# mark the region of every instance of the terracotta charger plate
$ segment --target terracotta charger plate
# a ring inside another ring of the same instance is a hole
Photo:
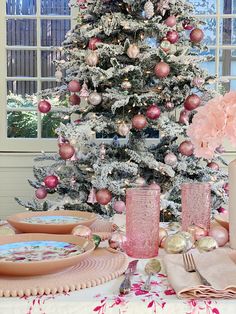
[[[215,215],[214,219],[222,226],[228,230],[229,230],[229,218],[228,213],[224,214],[225,213],[223,213]]]
[[[77,264],[93,252],[95,246],[93,242],[77,236],[69,235],[61,235],[39,234],[33,233],[35,234],[21,234],[6,236],[0,236],[0,275],[21,276],[25,276],[40,275],[54,273],[66,268]]]
[[[27,233],[38,233],[61,234],[70,234],[73,228],[79,225],[84,225],[89,227],[97,218],[96,214],[94,213],[79,211],[75,211],[60,210],[56,211],[34,212],[25,212],[16,214],[11,216],[7,218],[8,223],[16,229],[22,232]]]

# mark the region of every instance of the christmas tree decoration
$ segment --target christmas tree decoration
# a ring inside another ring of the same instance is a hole
[[[95,205],[93,204],[97,203],[96,192],[96,191],[94,187],[92,187],[89,194],[87,202],[88,203]]]
[[[140,50],[138,46],[135,44],[131,44],[127,50],[127,54],[129,58],[134,59],[138,58],[139,54],[140,54]]]
[[[174,108],[174,104],[171,102],[169,101],[165,103],[165,108],[168,110],[172,110]]]
[[[51,175],[47,176],[44,180],[44,183],[47,188],[52,189],[56,188],[59,183],[59,180],[57,176],[53,175]]]
[[[192,30],[190,34],[190,40],[194,43],[199,43],[203,40],[204,36],[204,32],[200,29],[198,28],[196,28]]]
[[[196,247],[197,247],[200,252],[209,252],[214,250],[218,248],[218,245],[216,241],[213,237],[209,236],[205,237],[204,237],[197,241]]]
[[[148,124],[145,116],[141,114],[137,114],[139,115],[135,115],[132,119],[132,127],[138,130],[140,130],[144,129],[147,125]]]
[[[179,35],[177,31],[173,30],[172,31],[168,31],[166,37],[168,41],[172,44],[178,43],[177,42],[179,39]]]
[[[139,176],[135,181],[135,183],[134,181],[135,185],[140,186],[145,186],[146,184],[146,180],[142,177]]]
[[[98,54],[94,51],[90,52],[85,58],[85,61],[87,65],[91,66],[95,66],[97,65],[99,61]]]
[[[185,22],[182,23],[182,25],[185,30],[191,30],[195,27],[191,24],[191,21],[187,19],[183,21]]]
[[[149,186],[150,189],[155,189],[159,191],[160,190],[160,186],[155,182],[152,182]],[[144,183],[143,185],[145,185]],[[146,181],[145,182],[146,184]]]
[[[190,143],[192,142],[187,140],[185,141],[180,144],[178,149],[181,154],[185,156],[189,156],[188,157],[192,155],[193,155],[194,149],[194,147],[192,143]]]
[[[122,136],[127,136],[129,134],[130,130],[130,126],[123,121],[119,124],[118,129],[118,134]]]
[[[105,159],[106,151],[105,145],[103,144],[101,144],[99,154],[100,159],[103,160]]]
[[[167,153],[164,159],[165,164],[166,164],[173,167],[176,166],[177,162],[178,161],[176,156],[174,156],[176,155],[172,153],[168,153],[168,155]]]
[[[45,199],[47,196],[47,190],[43,187],[38,188],[35,192],[35,196],[39,199],[42,200],[40,199]]]
[[[98,93],[95,91],[91,93],[88,98],[88,101],[91,105],[96,106],[100,104],[101,104],[102,100],[102,95]]]
[[[153,105],[149,106],[146,112],[146,116],[148,119],[155,120],[159,118],[161,114],[161,110],[160,109],[156,104],[151,104]]]
[[[65,144],[61,144],[59,150],[59,155],[60,155],[62,159],[67,160],[71,158],[72,158],[72,157],[75,153],[75,149],[72,145],[68,143],[63,143]]]
[[[97,44],[101,43],[102,41],[100,38],[96,37],[92,37],[92,39],[91,37],[89,41],[88,48],[91,50],[96,50],[97,48]]]
[[[48,101],[44,100],[41,100],[38,104],[38,110],[42,113],[48,113],[51,109],[51,105]]]
[[[167,10],[170,10],[170,0],[159,0],[157,7],[157,12],[160,12],[163,17],[165,15]]]
[[[216,241],[219,247],[223,247],[224,246],[228,243],[229,239],[229,234],[228,230],[223,227],[219,225],[212,225],[209,232],[209,236],[213,237]]]
[[[207,230],[196,225],[190,225],[187,230],[191,235],[192,233],[193,238],[196,240],[198,240],[202,238],[207,236],[208,235],[208,231]]]
[[[187,251],[191,250],[194,246],[195,240],[192,234],[188,232],[182,231],[180,232],[178,232],[178,234],[183,236],[186,240],[186,251]]]
[[[229,183],[225,183],[223,186],[224,191],[228,194],[229,192]]]
[[[79,226],[74,227],[71,232],[72,235],[77,236],[84,238],[88,240],[92,238],[92,232],[90,228],[86,226],[82,225],[77,225]]]
[[[107,205],[112,199],[112,195],[110,191],[106,189],[102,189],[98,191],[97,190],[96,196],[97,202],[101,205]]]
[[[179,254],[183,253],[187,251],[188,244],[186,239],[182,234],[178,233],[177,233],[173,235],[170,235],[166,238],[164,247],[166,252],[170,254]]]
[[[155,14],[154,10],[154,6],[152,2],[149,0],[145,3],[144,8],[145,15],[147,19],[151,19],[154,15]]]
[[[189,119],[190,111],[186,110],[182,110],[180,113],[179,119],[179,123],[182,124],[188,125],[189,123]]]
[[[110,248],[114,250],[124,251],[125,249],[126,241],[126,237],[124,232],[120,231],[116,231],[111,234],[111,236],[108,241],[109,245]]]
[[[126,208],[125,202],[124,202],[120,200],[119,201],[115,201],[113,206],[114,210],[118,213],[122,213],[125,212]]]
[[[154,70],[155,74],[158,78],[163,78],[167,77],[170,73],[170,66],[166,63],[162,61],[157,64],[156,65]]]
[[[62,80],[63,75],[62,71],[58,69],[55,73],[55,77],[57,82],[61,82]]]
[[[195,77],[192,82],[192,85],[198,87],[198,88],[203,86],[205,82],[205,79],[200,77]]]
[[[184,104],[185,109],[190,111],[194,110],[198,107],[199,107],[201,103],[201,99],[198,95],[194,94],[193,94],[189,96],[188,96],[185,101]]]
[[[173,15],[170,16],[166,19],[164,23],[169,27],[174,27],[176,25],[177,21],[175,16]]]
[[[127,78],[122,82],[121,87],[123,90],[130,90],[132,87],[132,85],[128,78]]]
[[[84,82],[81,89],[80,93],[80,97],[86,100],[89,96],[89,90],[87,84]]]
[[[74,92],[75,93],[80,91],[81,90],[81,86],[79,82],[75,80],[71,80],[73,81],[70,81],[68,85],[68,89],[70,92]]]
[[[207,167],[211,168],[213,170],[218,171],[220,169],[219,165],[215,162],[211,162],[207,164]]]
[[[92,237],[92,241],[93,241],[95,245],[95,249],[98,248],[98,247],[100,244],[102,240],[101,237],[95,234],[93,234]]]
[[[71,105],[79,105],[81,101],[81,99],[77,94],[73,94],[69,97],[69,101]]]
[[[165,52],[167,52],[171,49],[171,45],[170,41],[168,41],[166,37],[161,41],[160,45],[161,49]]]

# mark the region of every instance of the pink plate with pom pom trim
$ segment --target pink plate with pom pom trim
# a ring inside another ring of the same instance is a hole
[[[227,229],[228,231],[229,229],[229,218],[228,213],[222,213],[215,215],[215,217],[214,217],[216,221],[217,222],[223,227]]]

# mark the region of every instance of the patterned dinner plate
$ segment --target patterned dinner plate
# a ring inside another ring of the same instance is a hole
[[[95,246],[93,242],[77,236],[67,235],[61,235],[39,234],[33,233],[35,234],[20,234],[0,237],[0,275],[22,276],[47,274],[56,272],[79,263],[84,258],[93,252]]]
[[[22,232],[31,233],[39,233],[62,234],[70,234],[73,228],[78,225],[83,225],[90,226],[97,218],[96,214],[87,212],[79,211],[73,211],[59,210],[57,211],[35,212],[29,212],[19,213],[12,216],[8,217],[7,222],[11,225],[16,229]]]

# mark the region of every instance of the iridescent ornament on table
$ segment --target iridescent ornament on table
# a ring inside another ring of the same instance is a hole
[[[159,118],[161,114],[161,110],[160,109],[156,104],[153,104],[149,106],[146,112],[146,115],[148,119],[155,120]]]
[[[216,241],[213,237],[207,236],[208,237],[204,237],[197,241],[196,246],[200,252],[209,252],[214,250],[218,248],[218,245]]]
[[[183,231],[177,233],[181,235],[186,239],[186,251],[188,251],[193,248],[195,241],[195,239],[191,233]]]
[[[71,158],[72,158],[75,153],[75,149],[72,145],[68,143],[63,143],[65,144],[61,144],[59,150],[59,154],[62,159],[67,160]]]
[[[118,201],[115,201],[113,205],[113,209],[118,213],[122,213],[125,212],[126,208],[126,206],[125,202],[121,200],[116,200]]]
[[[228,243],[229,239],[229,234],[228,230],[221,226],[217,224],[213,225],[212,225],[209,232],[209,236],[213,237],[216,241],[219,247],[223,247],[224,246]]]
[[[107,189],[104,188],[102,189],[98,191],[97,190],[96,196],[97,202],[101,205],[107,205],[112,200],[112,196],[111,192]]]
[[[131,89],[132,88],[132,84],[127,77],[126,79],[123,79],[125,80],[121,83],[121,87],[122,89],[127,91]]]
[[[207,164],[207,167],[211,168],[212,170],[219,171],[220,167],[218,163],[214,162],[211,162]]]
[[[106,151],[105,145],[103,142],[100,146],[99,152],[99,156],[101,160],[104,160],[105,159]]]
[[[72,235],[81,237],[89,240],[90,239],[92,238],[92,232],[90,228],[86,226],[82,225],[77,225],[79,226],[74,227],[71,232]]]
[[[170,16],[164,21],[165,25],[167,25],[169,27],[174,27],[176,24],[177,23],[176,16],[172,15]]]
[[[132,127],[138,130],[140,130],[144,129],[147,125],[148,124],[145,116],[141,114],[139,114],[135,115],[132,119]]]
[[[39,112],[44,113],[44,114],[49,112],[51,109],[51,105],[49,101],[45,100],[41,100],[38,104],[38,108]]]
[[[176,155],[170,152],[168,153],[167,153],[164,159],[165,164],[170,165],[168,166],[174,167],[176,166],[178,161]]]
[[[130,125],[129,125],[123,121],[119,124],[118,129],[118,131],[119,135],[124,136],[126,137],[130,132]]]
[[[186,98],[186,99],[184,103],[184,107],[185,109],[190,111],[194,110],[198,107],[199,107],[201,103],[201,99],[198,95],[194,94],[190,95]]]
[[[126,241],[126,236],[124,232],[118,230],[118,231],[113,232],[108,240],[109,246],[110,248],[114,250],[125,251]]]
[[[81,99],[77,94],[72,94],[71,96],[70,94],[69,100],[70,104],[74,106],[80,105]]]
[[[135,44],[131,44],[127,50],[127,54],[129,58],[134,59],[138,58],[140,53],[140,48]]]
[[[179,35],[177,31],[173,30],[172,31],[168,31],[166,37],[168,41],[172,44],[178,43],[177,42],[179,39]]]
[[[170,73],[170,66],[166,63],[162,61],[157,64],[156,65],[154,69],[154,71],[155,75],[159,78],[166,78]]]
[[[38,188],[35,192],[36,199],[37,198],[41,200],[46,198],[47,196],[47,190],[43,187]]]
[[[79,92],[80,92],[81,88],[81,86],[80,82],[76,81],[77,80],[73,80],[71,81],[70,81],[68,85],[68,89],[69,91],[74,93]]]
[[[183,253],[187,251],[188,244],[186,238],[182,235],[179,233],[177,233],[173,235],[170,235],[166,238],[164,247],[166,252],[172,254],[178,254]]]
[[[96,193],[96,189],[93,187],[92,187],[89,194],[87,201],[87,203],[94,205],[96,203],[97,203]]]
[[[165,38],[161,41],[160,45],[161,49],[166,52],[167,52],[171,49],[171,45],[170,41],[167,40],[167,38]]]
[[[55,73],[56,82],[61,82],[62,80],[63,75],[62,71],[58,69]]]
[[[100,104],[101,104],[102,100],[102,95],[95,91],[91,93],[88,98],[88,101],[91,105],[96,106]]]
[[[190,111],[188,110],[183,109],[180,113],[179,120],[178,122],[181,124],[183,124],[188,125],[189,123]]]
[[[50,189],[52,189],[56,188],[59,183],[59,180],[57,176],[53,175],[49,175],[45,177],[44,181],[43,181],[46,187]]]
[[[187,141],[183,141],[179,146],[178,150],[182,155],[187,156],[192,156],[194,151],[194,147],[191,141],[185,140]]]
[[[203,40],[204,36],[204,32],[200,29],[198,28],[196,28],[192,30],[190,34],[190,40],[194,43],[199,43]]]
[[[88,48],[91,50],[96,50],[97,48],[97,44],[101,43],[103,41],[99,38],[97,37],[94,37],[90,38],[88,45]]]
[[[88,65],[93,67],[97,65],[99,61],[99,58],[97,52],[93,51],[89,53],[85,58],[85,63]]]
[[[145,3],[144,8],[145,17],[148,19],[151,19],[154,15],[155,14],[154,10],[154,6],[152,2],[149,0]]]

